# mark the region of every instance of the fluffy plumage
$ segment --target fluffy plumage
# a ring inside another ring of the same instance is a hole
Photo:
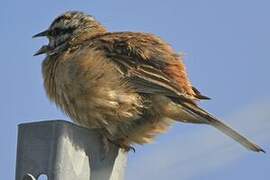
[[[181,56],[177,55],[172,48],[159,37],[146,33],[124,32],[109,32],[91,16],[80,12],[65,12],[54,20],[49,29],[34,36],[48,36],[49,44],[42,47],[35,55],[46,53],[47,56],[42,65],[45,88],[49,98],[77,123],[88,128],[100,128],[103,135],[111,141],[128,150],[131,145],[135,143],[142,144],[151,142],[156,135],[166,131],[173,121],[177,121],[189,123],[208,124],[220,130],[247,148],[254,151],[264,151],[259,147],[196,105],[196,101],[209,98],[201,94],[189,81]]]

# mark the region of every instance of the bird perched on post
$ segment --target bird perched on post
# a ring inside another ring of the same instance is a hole
[[[81,12],[69,11],[56,18],[47,30],[32,37],[46,36],[49,40],[48,45],[44,45],[35,55],[46,54],[46,57],[42,64],[45,89],[50,100],[54,101],[70,118],[78,124],[90,128],[99,128],[102,135],[111,142],[126,150],[130,150],[133,144],[139,144],[150,143],[156,135],[166,131],[173,121],[188,123],[211,125],[232,138],[250,150],[259,152],[264,150],[241,135],[198,106],[197,101],[208,98],[200,93],[189,81],[182,59],[168,44],[158,37],[152,34],[136,32],[110,32],[91,16]]]

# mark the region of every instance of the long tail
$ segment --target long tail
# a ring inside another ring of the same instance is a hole
[[[181,108],[181,115],[185,114],[184,115],[184,117],[188,117],[187,119],[182,122],[186,122],[197,123],[207,124],[211,125],[230,137],[248,149],[252,151],[259,152],[265,152],[262,148],[249,140],[227,125],[223,123],[204,110],[197,106],[193,104],[187,103],[182,103],[180,104]]]

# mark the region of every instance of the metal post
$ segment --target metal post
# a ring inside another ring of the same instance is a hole
[[[123,180],[124,176],[124,171],[126,164],[127,154],[113,145],[111,145],[109,152],[105,153],[104,149],[104,145],[99,134],[94,130],[90,130],[86,128],[80,127],[69,122],[58,120],[48,121],[20,124],[19,127],[17,149],[16,180],[35,180],[42,174],[46,175],[49,180]]]

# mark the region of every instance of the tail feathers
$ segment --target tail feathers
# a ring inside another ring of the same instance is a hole
[[[253,143],[249,140],[243,136],[227,125],[215,119],[212,120],[208,123],[213,126],[222,132],[235,140],[248,149],[257,152],[265,152],[261,147]]]
[[[193,87],[192,88],[193,92],[194,90],[195,96],[196,98],[204,100],[209,100],[212,99],[206,96],[201,94],[201,93],[197,88]]]
[[[199,121],[199,119],[202,123],[211,125],[219,130],[239,143],[248,149],[252,151],[259,152],[265,152],[262,148],[249,140],[227,125],[223,123],[204,110],[197,106],[192,104],[186,103],[181,103],[182,108],[184,108],[186,112],[187,112],[192,116]]]

